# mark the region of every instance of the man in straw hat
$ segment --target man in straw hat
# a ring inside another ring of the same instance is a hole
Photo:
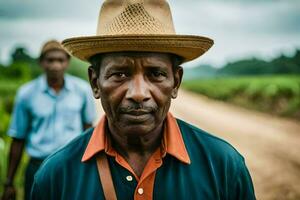
[[[63,41],[63,45],[73,55],[92,64],[88,69],[90,82],[95,98],[101,100],[105,114],[95,129],[91,129],[51,156],[45,161],[36,175],[32,193],[32,199],[136,199],[203,199],[207,200],[230,199],[251,200],[255,198],[252,182],[243,158],[230,144],[203,131],[179,119],[175,118],[168,112],[172,98],[176,98],[183,74],[183,69],[180,64],[190,61],[202,55],[213,45],[213,41],[206,37],[183,35],[175,35],[169,4],[164,0],[106,0],[103,4],[100,12],[97,36],[71,38]]]
[[[90,86],[84,81],[70,75],[64,73],[68,66],[70,57],[58,41],[50,40],[43,46],[39,60],[41,66],[45,73],[36,79],[24,85],[18,90],[11,124],[7,134],[13,138],[10,151],[7,178],[4,189],[3,200],[14,199],[15,195],[15,189],[13,185],[13,181],[15,173],[21,159],[24,146],[26,143],[26,150],[30,157],[25,176],[25,199],[30,199],[30,194],[34,176],[35,173],[44,159],[63,145],[82,133],[84,129],[91,127],[95,117],[95,107]]]

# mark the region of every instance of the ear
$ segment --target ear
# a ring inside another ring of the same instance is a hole
[[[89,81],[93,92],[93,96],[97,99],[101,98],[100,97],[100,89],[98,83],[98,78],[97,74],[95,70],[91,65],[88,69],[88,71]]]
[[[180,66],[178,66],[176,70],[174,72],[174,87],[172,91],[172,95],[171,93],[173,99],[175,99],[177,97],[179,88],[181,84],[183,75],[183,68]]]

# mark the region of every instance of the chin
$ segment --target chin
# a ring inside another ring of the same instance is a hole
[[[128,125],[121,128],[120,131],[123,132],[124,135],[139,136],[147,135],[150,132],[155,129],[155,127],[153,124],[152,126],[148,125],[136,124],[130,124],[132,125]]]

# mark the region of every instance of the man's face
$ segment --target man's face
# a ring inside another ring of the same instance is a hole
[[[44,55],[40,63],[41,65],[48,77],[53,78],[59,78],[63,77],[64,73],[64,72],[67,68],[69,64],[69,59],[66,53],[60,50],[51,50]]]
[[[99,75],[91,68],[89,68],[89,75],[95,98],[100,98],[102,103],[103,108],[107,116],[109,125],[119,132],[119,134],[130,135],[145,135],[153,130],[162,124],[170,107],[171,98],[176,98],[178,89],[180,85],[182,76],[182,68],[180,67],[173,72],[171,59],[168,54],[150,53],[115,53],[103,55]]]

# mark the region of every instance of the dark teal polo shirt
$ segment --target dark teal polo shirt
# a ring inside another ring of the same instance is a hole
[[[252,181],[242,156],[227,142],[209,134],[183,121],[177,119],[178,124],[188,153],[191,160],[191,164],[184,164],[172,156],[167,154],[163,159],[163,163],[161,167],[157,169],[154,184],[153,199],[157,199],[161,200],[168,199],[175,199],[224,200],[254,200],[255,196]],[[36,174],[31,196],[33,200],[88,200],[93,199],[104,200],[104,196],[97,169],[95,157],[84,163],[81,160],[94,129],[89,129],[85,134],[78,137],[66,146],[50,156],[46,159],[39,170]],[[108,157],[108,159],[118,200],[129,200],[133,199],[137,184],[136,180],[129,181],[125,178],[130,175],[133,176],[129,171],[118,164],[113,157]]]

